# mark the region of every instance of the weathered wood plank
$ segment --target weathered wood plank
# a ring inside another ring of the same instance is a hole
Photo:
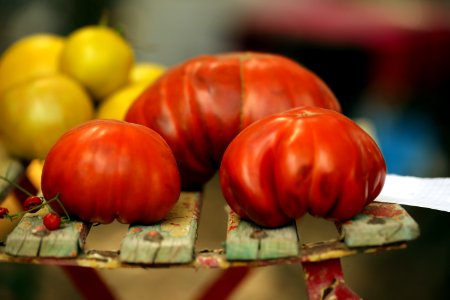
[[[194,259],[195,242],[197,237],[197,230],[201,201],[201,194],[192,192],[182,192],[177,203],[166,218],[162,222],[152,225],[131,225],[126,236],[122,241],[120,249],[120,260],[124,262],[133,263],[161,264],[168,263],[178,264],[181,263],[188,263]]]
[[[234,260],[253,260],[258,258],[259,253],[260,239],[249,237],[254,233],[261,229],[252,222],[241,221],[240,217],[233,211],[227,207],[228,215],[228,220],[227,233],[225,245],[225,251],[227,259]]]
[[[261,227],[249,221],[241,220],[239,216],[230,209],[228,209],[228,222],[227,235],[225,245],[225,250],[227,259],[232,260],[248,260],[271,259],[296,256],[299,254],[299,248],[297,232],[295,224],[279,228],[269,229]]]
[[[23,173],[25,168],[23,164],[17,160],[8,157],[0,153],[0,175],[6,177],[10,181],[15,183]],[[11,184],[4,180],[0,179],[0,204],[7,195],[13,187]]]
[[[227,260],[226,256],[223,249],[206,250],[196,253],[194,260],[188,263],[178,264],[169,263],[165,264],[143,263],[128,263],[120,260],[119,256],[119,251],[106,251],[90,250],[85,252],[81,252],[76,258],[57,258],[14,256],[6,254],[4,250],[4,245],[0,244],[0,262],[19,263],[50,265],[76,266],[103,269],[138,268],[193,268],[197,269],[208,268],[225,268],[246,266],[253,267],[259,267],[284,264],[297,264],[307,262],[315,262],[337,258],[367,254],[380,253],[386,251],[401,250],[407,248],[406,242],[402,242],[380,246],[359,247],[351,248],[347,247],[344,243],[338,240],[331,240],[318,243],[304,244],[298,256],[292,257],[262,260]]]
[[[406,211],[404,208],[397,204],[380,203],[374,202],[367,206],[363,212],[355,217],[353,219],[338,225],[343,239],[347,246],[352,247],[381,245],[403,241],[408,241],[416,239],[420,233],[418,224],[414,220]]]
[[[46,209],[42,209],[38,212],[33,214],[26,214],[19,223],[9,235],[6,240],[5,253],[15,256],[34,257],[75,257],[79,254],[80,250],[83,246],[86,236],[90,226],[81,222],[73,221],[62,224],[60,229],[52,231],[47,230],[43,224],[42,218],[45,213]]]

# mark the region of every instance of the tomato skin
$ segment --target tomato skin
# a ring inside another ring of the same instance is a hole
[[[254,123],[242,131],[230,144],[224,154],[219,174],[221,187],[225,198],[230,207],[243,218],[249,219],[260,225],[268,227],[276,227],[288,224],[308,212],[313,215],[333,220],[347,220],[356,215],[380,193],[386,176],[386,165],[382,154],[374,140],[355,123],[340,113],[316,107],[303,107],[266,117]]]
[[[94,120],[85,123],[65,133],[50,151],[44,163],[42,175],[42,191],[45,198],[50,199],[59,194],[60,200],[69,214],[79,217],[81,220],[106,224],[112,222],[116,217],[120,223],[154,223],[164,218],[179,198],[180,190],[180,180],[176,162],[170,149],[163,139],[154,131],[141,125],[112,120]],[[57,204],[52,206],[56,210],[62,213]]]
[[[0,219],[2,219],[9,214],[9,212],[8,208],[4,207],[0,207]]]
[[[24,210],[28,211],[33,213],[39,210],[37,207],[41,205],[43,201],[42,200],[40,197],[36,196],[30,196],[24,201],[23,206]]]
[[[49,212],[51,213],[47,213],[43,218],[43,223],[46,228],[51,231],[59,229],[61,225],[61,218],[59,215]]]
[[[173,151],[179,165],[183,189],[194,189],[200,187],[212,177],[219,167],[223,153],[230,142],[241,130],[253,122],[265,116],[299,106],[319,106],[340,111],[340,105],[331,91],[318,76],[290,59],[275,55],[259,53],[241,53],[237,52],[213,56],[199,56],[170,69],[157,81],[146,89],[128,110],[125,120],[150,127],[163,136]]]

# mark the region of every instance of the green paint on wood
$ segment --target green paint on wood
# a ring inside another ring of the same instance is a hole
[[[193,193],[183,192],[175,206],[168,215],[162,222],[152,225],[131,225],[126,236],[122,241],[120,251],[120,260],[129,263],[138,263],[159,264],[170,263],[174,264],[179,263],[186,263],[190,262],[194,259],[195,243],[197,236],[197,228],[200,209],[201,195],[198,193]]]
[[[403,241],[408,241],[416,239],[420,234],[418,225],[410,215],[400,205],[396,204],[380,203],[374,202],[367,206],[363,212],[355,217],[351,220],[338,225],[341,231],[341,235],[346,245],[350,247],[368,246],[381,245]]]
[[[225,244],[226,258],[229,260],[258,260],[282,258],[297,256],[299,255],[299,243],[295,224],[283,227],[271,229],[263,228],[249,221],[241,220],[237,214],[229,209],[228,220],[227,236]]]
[[[84,239],[90,227],[81,222],[73,221],[62,224],[60,229],[53,231],[49,231],[43,226],[42,219],[42,214],[38,213],[34,214],[26,214],[12,232],[7,237],[5,249],[5,253],[16,256],[37,257],[76,257],[84,243]]]
[[[264,236],[264,231],[257,225],[251,222],[241,221],[238,215],[232,211],[229,211],[228,216],[228,222],[227,235],[225,245],[226,258],[230,260],[254,260],[259,258],[259,251],[261,238],[257,238],[256,235]]]

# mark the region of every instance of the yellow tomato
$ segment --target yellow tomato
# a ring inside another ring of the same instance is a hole
[[[112,95],[101,102],[98,108],[97,114],[97,118],[108,119],[124,120],[126,114],[129,108],[134,101],[143,91],[148,85],[140,83],[129,85],[113,93]]]
[[[129,73],[134,62],[134,56],[131,46],[114,30],[110,28],[102,26],[88,26],[79,29],[70,34],[61,55],[61,70],[81,82],[97,100],[102,99],[121,87],[127,84]]]
[[[0,99],[0,134],[7,148],[11,154],[24,159],[44,158],[51,147],[64,132],[73,127],[92,118],[94,111],[92,100],[82,86],[74,80],[64,75],[56,74],[48,76],[36,78],[17,85],[7,91]]]
[[[131,84],[138,83],[149,84],[153,82],[157,79],[166,71],[166,67],[162,65],[155,63],[136,63],[132,68],[130,72],[129,81]]]
[[[22,82],[31,78],[46,75],[53,74],[57,72],[59,68],[59,63],[61,51],[64,45],[64,38],[55,35],[47,34],[38,34],[28,36],[19,40],[6,49],[0,58],[0,96],[9,88],[14,85]]]

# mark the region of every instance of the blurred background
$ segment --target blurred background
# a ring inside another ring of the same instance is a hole
[[[0,48],[1,52],[19,38],[38,32],[47,32],[65,35],[84,25],[97,24],[104,13],[108,14],[111,26],[117,28],[133,46],[137,61],[149,61],[171,66],[197,55],[242,50],[262,51],[283,54],[310,68],[330,86],[343,106],[344,113],[352,118],[369,120],[385,157],[389,173],[427,177],[450,176],[450,58],[450,0],[392,0],[388,1],[354,0],[230,0],[226,1],[188,0],[96,0],[65,1],[61,0],[0,0]],[[450,280],[450,219],[448,213],[421,208],[405,207],[421,226],[421,237],[405,250],[345,258],[343,262],[347,283],[365,299],[447,299]],[[157,299],[193,299],[219,275],[219,270],[166,269],[162,270],[101,270],[101,275],[120,300],[142,297]],[[78,299],[82,298],[58,267],[0,264],[0,299]],[[232,299],[305,299],[306,295],[301,266],[284,265],[254,269],[233,295]],[[216,178],[206,187],[204,206],[200,222],[198,248],[220,248],[225,236],[224,202]],[[96,229],[90,236],[86,246],[98,249],[116,249],[126,228],[117,223]],[[308,217],[298,223],[302,241],[316,241],[338,235],[330,223]]]

